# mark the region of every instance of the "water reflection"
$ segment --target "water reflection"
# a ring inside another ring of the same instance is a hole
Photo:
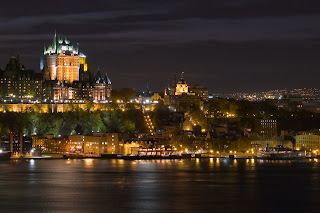
[[[233,162],[236,166],[237,163],[237,159],[234,159]]]
[[[87,168],[91,168],[93,165],[94,159],[84,159],[85,167]]]
[[[29,163],[30,161],[30,167],[34,167],[35,161],[34,159],[30,159]]]
[[[133,161],[125,160],[78,159],[72,160],[39,160],[0,162],[0,190],[6,198],[0,199],[1,212],[31,212],[35,211],[42,212],[214,212],[274,212],[285,207],[286,212],[310,212],[319,210],[316,197],[319,192],[320,182],[320,166],[317,159],[309,159],[302,161],[277,161],[250,159],[227,159],[211,158],[203,159]]]
[[[220,163],[220,159],[218,158],[216,158],[216,164],[219,165]]]
[[[212,158],[210,158],[210,164],[213,164],[214,163],[214,159]]]
[[[66,161],[66,164],[71,164],[71,159],[69,157]]]

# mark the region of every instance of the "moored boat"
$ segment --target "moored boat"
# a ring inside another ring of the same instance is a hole
[[[8,151],[1,151],[0,154],[0,161],[6,160],[10,160],[11,158],[11,156],[12,152]]]
[[[263,150],[259,150],[257,156],[258,158],[269,159],[299,159],[304,158],[306,157],[306,153],[305,150],[295,150],[285,147],[284,147],[281,145],[279,145],[275,147],[270,147],[267,145]]]
[[[85,157],[84,155],[77,153],[67,153],[63,155],[63,158],[68,159],[68,158],[73,159],[81,159]]]

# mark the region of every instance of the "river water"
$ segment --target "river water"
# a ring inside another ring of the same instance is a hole
[[[310,159],[299,161],[279,161],[215,159],[161,160],[145,160],[138,161],[120,160],[84,159],[66,160],[14,160],[7,162],[0,162],[0,212],[139,212],[276,212],[320,212],[320,163]]]

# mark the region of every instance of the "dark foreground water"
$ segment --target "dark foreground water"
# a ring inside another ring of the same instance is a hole
[[[280,161],[209,159],[129,161],[121,160],[79,159],[77,160],[32,160],[0,162],[0,212],[227,212],[320,212],[320,163],[310,160],[306,160],[298,162],[288,161]]]

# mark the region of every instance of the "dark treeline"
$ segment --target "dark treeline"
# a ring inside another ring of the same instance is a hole
[[[146,132],[144,124],[143,115],[140,109],[135,109],[130,106],[123,110],[117,109],[106,111],[90,111],[78,110],[61,113],[39,113],[35,112],[27,113],[13,113],[15,112],[0,113],[0,135],[7,135],[10,131],[15,132],[21,132],[26,135],[34,135],[32,134],[42,135],[51,134],[63,136],[73,134],[80,134],[89,135],[95,132],[133,132],[137,131],[142,132]]]

